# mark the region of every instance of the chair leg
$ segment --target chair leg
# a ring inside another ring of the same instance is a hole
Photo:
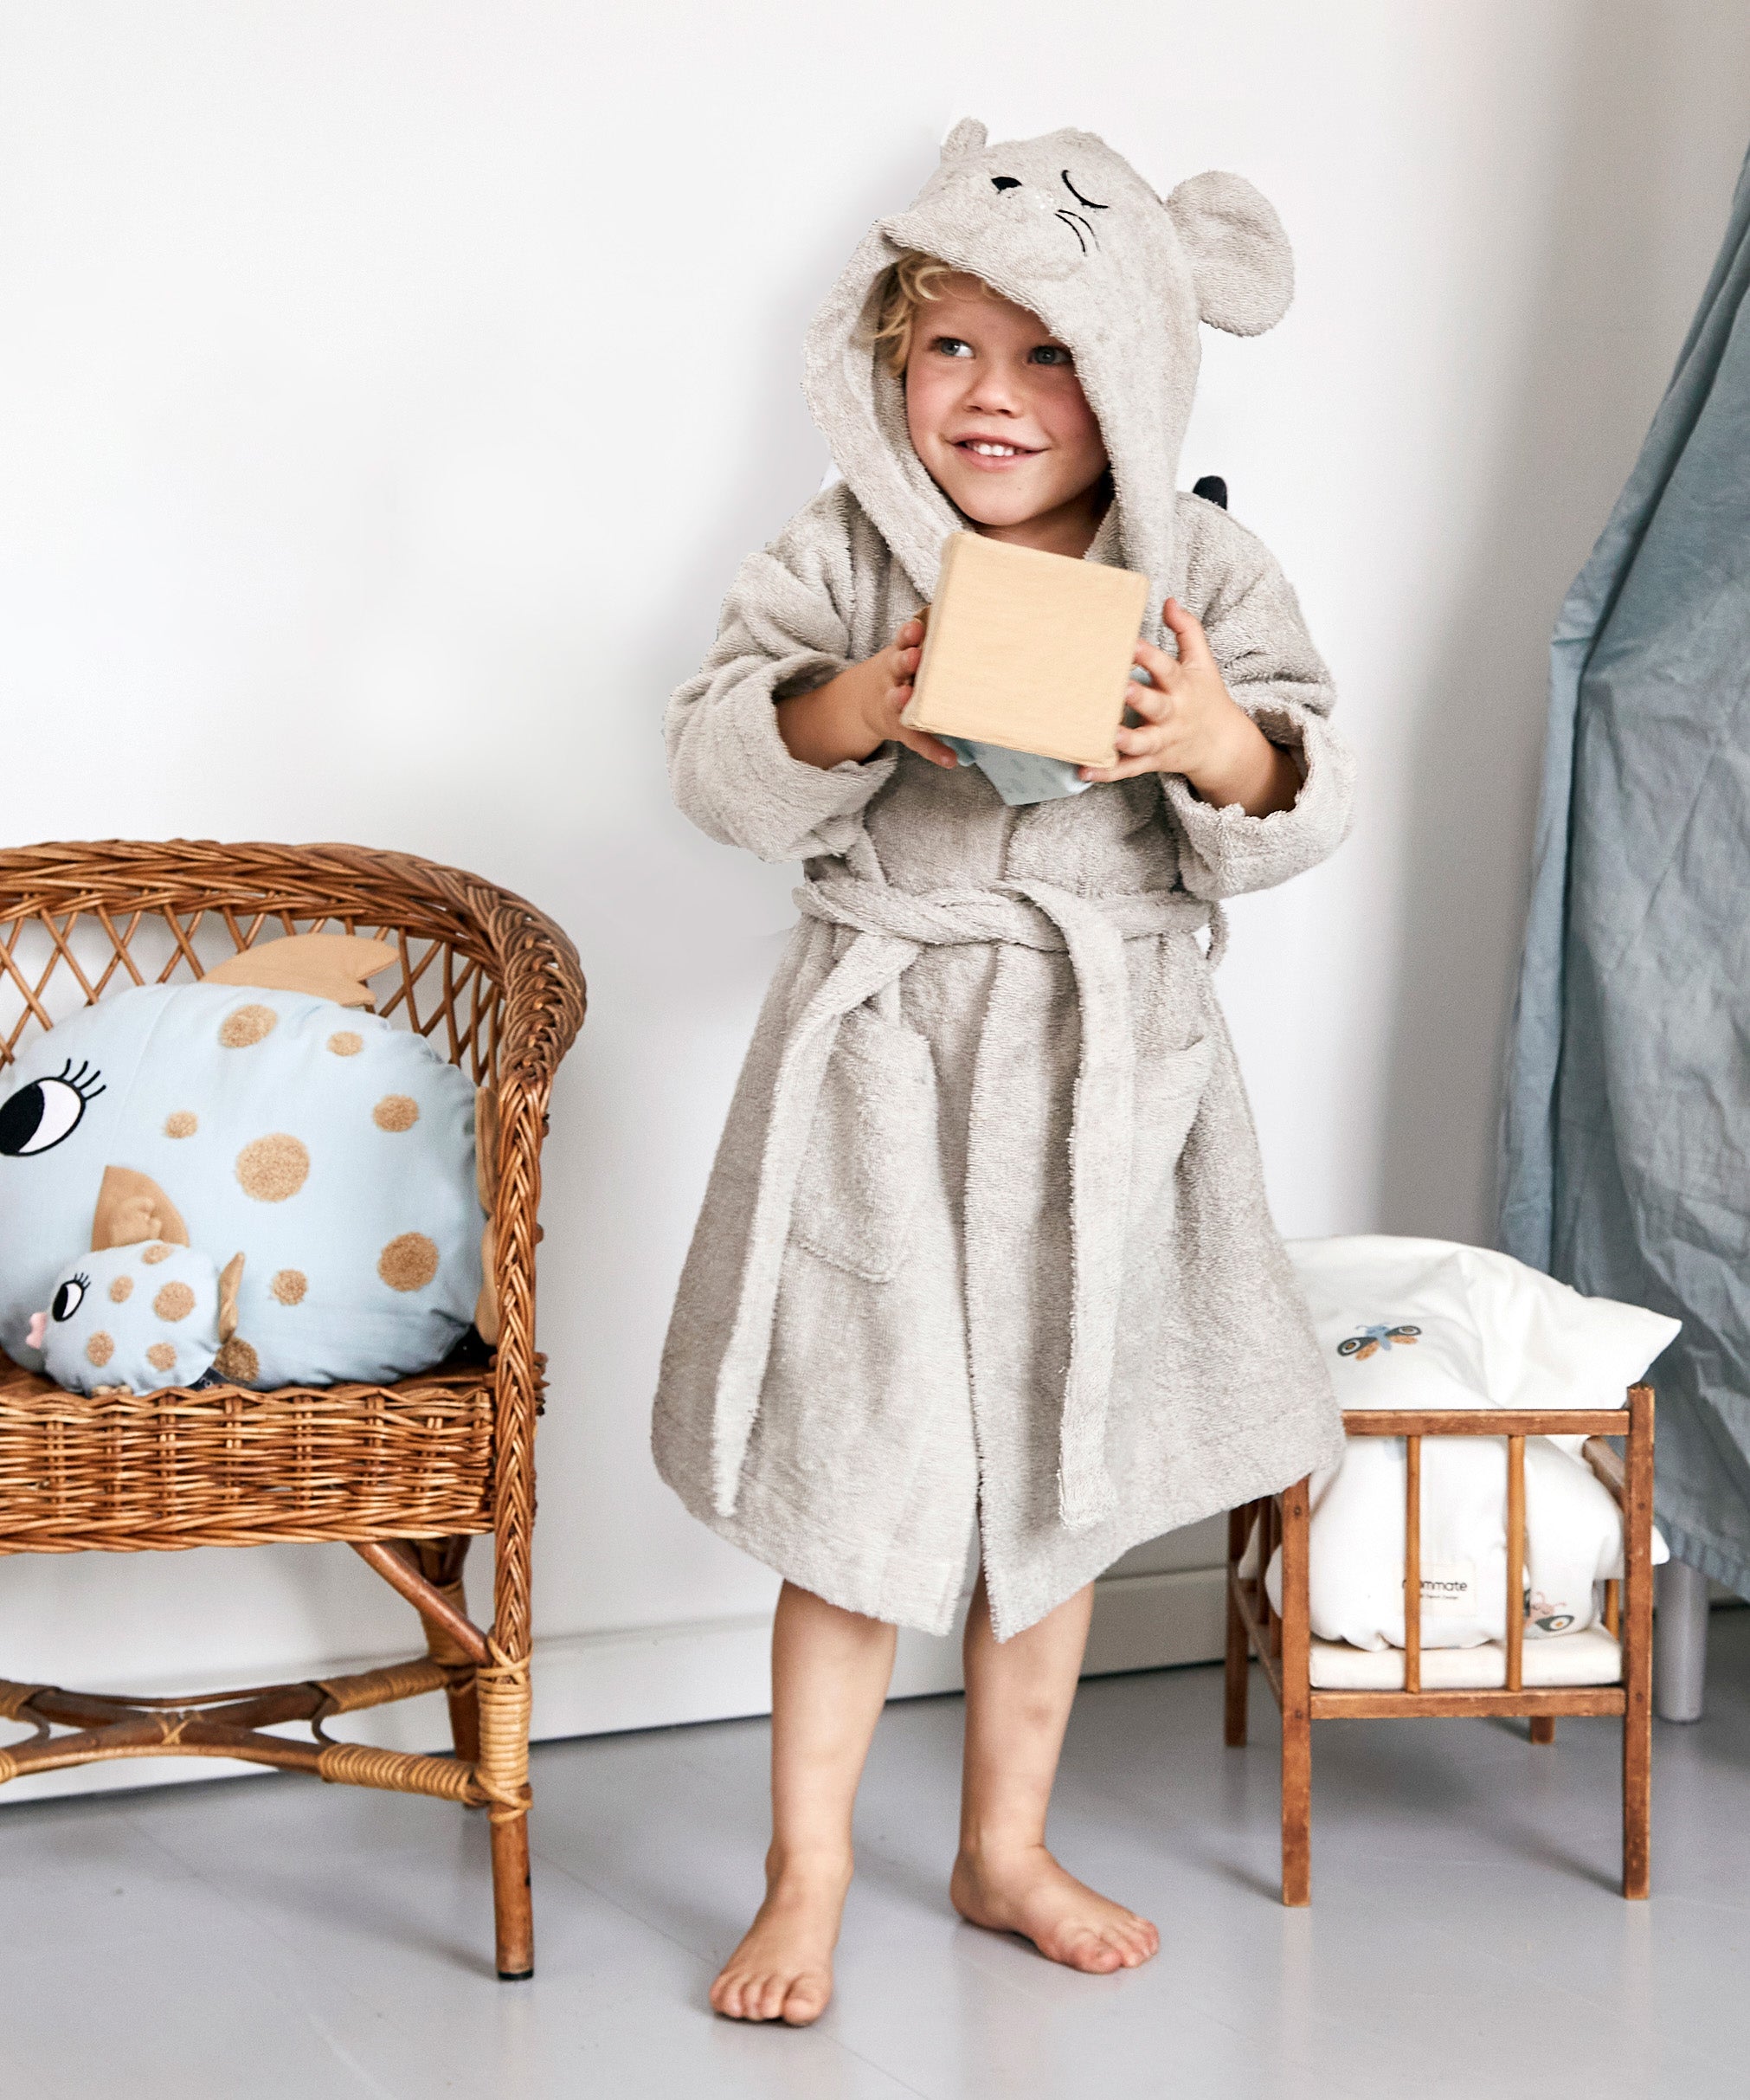
[[[1647,1898],[1650,1887],[1650,1766],[1652,1704],[1652,1578],[1650,1549],[1652,1521],[1654,1395],[1650,1388],[1637,1385],[1629,1394],[1631,1420],[1625,1485],[1624,1710],[1622,1747],[1623,1811],[1623,1896],[1631,1900]]]
[[[518,1981],[531,1977],[534,1967],[532,1906],[526,1813],[492,1822],[491,1833],[497,1969],[501,1981]]]
[[[511,1079],[500,1086],[499,1188],[501,1196],[523,1176],[530,1190],[524,1206],[509,1213],[515,1231],[500,1231],[496,1255],[500,1330],[495,1362],[497,1387],[493,1613],[490,1663],[476,1671],[480,1754],[474,1777],[490,1807],[498,1974],[505,1981],[525,1978],[533,1974],[533,1928],[527,1818],[531,1804],[529,1742],[531,1710],[531,1537],[535,1511],[534,1439],[542,1377],[533,1350],[535,1214],[538,1199],[538,1152],[546,1104]]]
[[[1228,1513],[1224,1726],[1224,1741],[1227,1747],[1244,1747],[1247,1740],[1250,1645],[1236,1592],[1238,1566],[1245,1549],[1251,1505],[1245,1505]]]
[[[1529,1726],[1529,1740],[1534,1745],[1554,1745],[1556,1735],[1556,1719],[1554,1716],[1533,1716]]]
[[[521,1980],[533,1974],[532,1911],[527,1834],[530,1699],[529,1666],[526,1659],[519,1664],[499,1663],[477,1672],[481,1754],[477,1768],[479,1781],[489,1801],[498,1973],[503,1980]]]
[[[466,1534],[434,1542],[417,1542],[414,1547],[422,1573],[465,1617],[467,1613],[461,1572],[471,1541]],[[472,1674],[452,1682],[447,1692],[453,1744],[458,1762],[473,1764],[479,1758],[479,1701],[475,1680]],[[423,1620],[431,1659],[448,1665],[467,1665],[471,1659],[447,1630],[430,1619]]]
[[[1282,1901],[1288,1907],[1303,1907],[1310,1903],[1310,1827],[1311,1734],[1309,1717],[1303,1708],[1296,1713],[1285,1707],[1283,1717],[1282,1783]]]
[[[1309,1479],[1303,1479],[1283,1491],[1281,1544],[1282,1818],[1283,1902],[1290,1907],[1306,1906],[1310,1901],[1310,1857],[1311,1717],[1310,1711],[1309,1594]]]
[[[528,1659],[512,1660],[493,1640],[491,1661],[451,1685],[449,1692],[451,1729],[458,1762],[472,1765],[489,1809],[498,1974],[504,1980],[524,1980],[533,1972],[532,1911],[527,1826],[531,1687]],[[411,1543],[427,1580],[466,1615],[462,1571],[470,1538],[460,1536],[434,1542]],[[472,1660],[444,1626],[428,1617],[425,1623],[429,1652],[435,1660],[454,1666]]]

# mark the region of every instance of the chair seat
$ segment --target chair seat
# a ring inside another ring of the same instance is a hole
[[[459,1353],[434,1371],[386,1385],[356,1383],[258,1391],[232,1385],[83,1396],[0,1357],[0,1553],[166,1549],[298,1541],[438,1538],[492,1530],[494,1378],[488,1364]]]

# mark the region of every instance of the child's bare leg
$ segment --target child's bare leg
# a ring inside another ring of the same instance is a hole
[[[768,1893],[752,1924],[711,1987],[714,2009],[730,2017],[806,2025],[823,2013],[832,1992],[832,1959],[852,1867],[852,1820],[857,1786],[891,1678],[897,1636],[892,1626],[845,1611],[786,1581],[773,1624],[772,1840],[766,1864]]]
[[[1101,1973],[1137,1966],[1157,1952],[1160,1936],[1152,1923],[1087,1888],[1058,1865],[1044,1846],[1047,1808],[1084,1649],[1093,1601],[1091,1585],[1026,1632],[999,1646],[992,1634],[985,1584],[981,1575],[967,1622],[964,1652],[967,1697],[961,1844],[949,1888],[955,1906],[970,1923],[1026,1936],[1048,1957],[1081,1970]]]

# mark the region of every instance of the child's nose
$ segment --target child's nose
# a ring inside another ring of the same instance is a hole
[[[980,372],[967,403],[968,411],[998,414],[1017,414],[1022,410],[1021,390],[1013,375],[991,365]]]

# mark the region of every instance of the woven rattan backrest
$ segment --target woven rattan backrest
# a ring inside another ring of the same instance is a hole
[[[470,906],[477,896],[497,900],[503,893],[420,860],[344,847],[296,847],[177,842],[156,847],[115,844],[30,848],[0,855],[0,1069],[39,1034],[87,1003],[135,985],[194,981],[236,952],[287,934],[328,931],[376,937],[396,948],[399,963],[370,982],[376,1012],[393,1023],[421,1033],[478,1084],[497,1080],[506,997],[492,931]]]

